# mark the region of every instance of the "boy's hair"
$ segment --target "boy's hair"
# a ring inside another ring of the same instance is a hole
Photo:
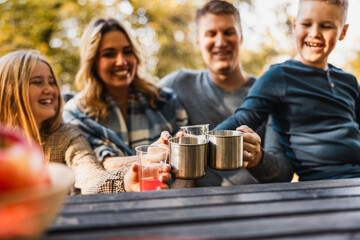
[[[348,10],[349,0],[300,0],[299,3],[300,4],[301,2],[308,1],[322,1],[327,3],[336,5],[342,7],[343,7],[343,24],[345,24],[347,18],[347,14]]]
[[[212,0],[208,2],[201,8],[196,11],[195,20],[195,21],[197,25],[200,19],[200,18],[209,13],[211,14],[218,15],[224,14],[229,15],[233,15],[238,22],[240,28],[240,32],[242,32],[241,25],[241,21],[239,12],[234,6],[234,5],[228,2],[219,0]]]

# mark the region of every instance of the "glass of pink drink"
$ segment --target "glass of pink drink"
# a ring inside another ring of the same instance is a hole
[[[159,181],[159,177],[163,174],[163,171],[169,163],[168,159],[169,149],[163,146],[155,145],[142,145],[135,148],[138,159],[139,167],[139,173],[140,191],[145,191],[156,190],[163,183]]]

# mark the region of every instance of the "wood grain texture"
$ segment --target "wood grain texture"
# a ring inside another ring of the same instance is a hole
[[[94,195],[84,196],[70,196],[61,213],[45,235],[44,239],[173,239],[328,239],[355,239],[360,237],[360,179],[345,179],[341,180],[313,181],[309,182],[260,184],[237,186],[171,190],[167,191]]]

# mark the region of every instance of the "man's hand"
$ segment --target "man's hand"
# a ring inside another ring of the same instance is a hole
[[[256,166],[261,162],[263,157],[263,153],[261,149],[261,139],[259,135],[246,125],[239,126],[236,130],[244,133],[244,137],[243,142],[244,142],[243,157],[243,164],[242,168],[251,168]]]

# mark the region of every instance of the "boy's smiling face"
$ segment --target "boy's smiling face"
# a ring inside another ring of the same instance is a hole
[[[305,1],[301,1],[299,7],[298,14],[294,22],[293,27],[296,40],[296,45],[298,53],[295,59],[309,66],[324,69],[327,67],[328,56],[335,47],[337,40],[344,40],[348,26],[343,24],[343,20],[344,12],[343,7],[334,4],[330,4],[320,0],[307,0]]]

